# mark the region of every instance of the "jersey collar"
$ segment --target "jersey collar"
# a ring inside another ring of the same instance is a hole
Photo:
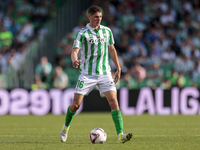
[[[93,31],[95,29],[93,28],[89,25],[89,22],[86,26],[89,30]],[[99,29],[102,29],[102,25],[101,24]]]

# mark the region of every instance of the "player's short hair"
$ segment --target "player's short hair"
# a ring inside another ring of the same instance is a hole
[[[102,11],[101,7],[94,5],[88,8],[88,12],[87,13],[92,15],[97,12],[102,12]]]

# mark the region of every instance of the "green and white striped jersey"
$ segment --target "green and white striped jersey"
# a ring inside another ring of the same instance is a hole
[[[73,48],[79,48],[81,53],[81,58],[80,71],[82,74],[95,75],[102,75],[111,74],[111,71],[109,63],[108,50],[108,45],[112,45],[114,44],[114,40],[113,35],[110,29],[110,28],[100,25],[100,27],[98,31],[87,24],[86,27],[83,28],[77,32],[76,36],[74,41]]]

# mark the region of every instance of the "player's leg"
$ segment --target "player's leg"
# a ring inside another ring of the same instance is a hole
[[[65,121],[65,126],[68,127],[69,127],[72,120],[76,112],[79,108],[84,97],[84,95],[78,94],[75,93],[74,96],[74,98],[72,103],[68,108]]]
[[[115,84],[111,75],[102,75],[104,76],[100,76],[98,84],[99,89],[100,93],[101,96],[105,96],[106,97],[111,108],[111,113],[116,129],[118,137],[118,140],[122,143],[124,143],[132,138],[132,133],[124,134],[123,133],[123,121],[122,117],[121,112],[119,109],[119,107],[117,99],[117,93]]]
[[[106,91],[108,92],[104,92],[104,94],[106,98],[107,99],[109,104],[111,108],[111,113],[113,120],[115,124],[116,129],[118,136],[121,133],[123,133],[123,122],[121,112],[120,112],[118,103],[117,98],[117,92],[115,91]]]
[[[98,87],[99,87],[100,94],[102,97],[105,96],[111,108],[111,114],[116,128],[117,134],[123,133],[123,122],[122,118],[117,99],[117,94],[116,87],[113,81],[113,79],[111,75],[103,75],[99,77]]]
[[[67,136],[71,122],[76,112],[80,106],[81,103],[84,97],[84,95],[88,95],[92,90],[95,86],[97,82],[97,76],[85,75],[81,74],[79,77],[75,90],[74,98],[72,103],[68,108],[66,116],[65,123],[60,133],[60,138],[61,142],[65,142],[67,138]]]
[[[76,112],[80,106],[82,101],[84,97],[84,95],[78,94],[77,95],[75,92],[74,97],[72,104],[68,107],[66,115],[65,124],[64,124],[62,129],[60,133],[60,138],[61,142],[65,142],[67,140],[67,136],[71,122]]]
[[[117,99],[117,92],[115,91],[108,91],[103,94],[106,96],[106,97],[111,108],[111,113],[116,129],[118,137],[118,139],[120,143],[124,143],[128,141],[132,138],[132,133],[124,134],[123,133],[123,121],[122,117],[121,112],[119,109],[119,107]]]

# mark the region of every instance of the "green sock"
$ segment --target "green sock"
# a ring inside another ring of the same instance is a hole
[[[70,109],[70,107],[68,107],[66,116],[65,125],[65,126],[69,127],[72,120],[75,114],[76,113],[72,113]]]
[[[123,122],[121,112],[120,110],[115,110],[111,111],[112,118],[114,122],[116,128],[117,134],[118,136],[119,133],[123,133]]]

